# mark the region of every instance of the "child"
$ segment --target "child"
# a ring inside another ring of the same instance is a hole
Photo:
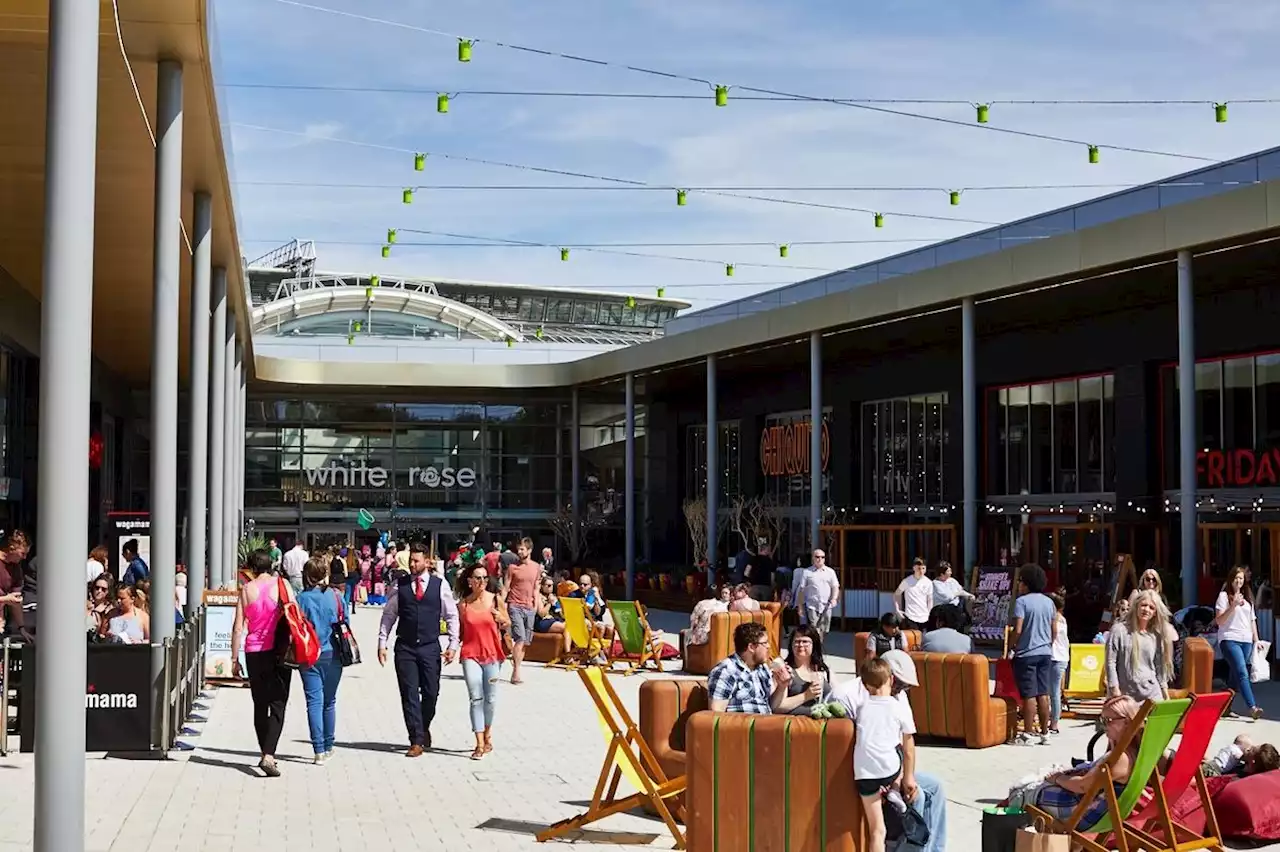
[[[875,659],[892,649],[907,650],[907,643],[905,635],[901,631],[902,618],[896,613],[888,612],[882,615],[879,624],[878,629],[868,634],[867,643],[867,659]]]
[[[869,696],[858,710],[855,721],[856,737],[853,757],[856,787],[860,796],[867,822],[871,852],[885,852],[886,832],[881,796],[891,789],[900,789],[904,763],[914,766],[914,723],[908,707],[898,698],[891,695],[892,673],[889,664],[878,658],[865,661],[860,670],[861,681]]]
[[[1232,744],[1224,747],[1217,752],[1212,759],[1202,762],[1201,768],[1205,777],[1224,775],[1236,775],[1242,777],[1280,769],[1280,752],[1270,743],[1255,746],[1248,735],[1240,734]],[[1170,747],[1165,753],[1160,765],[1160,772],[1166,772],[1176,750]]]

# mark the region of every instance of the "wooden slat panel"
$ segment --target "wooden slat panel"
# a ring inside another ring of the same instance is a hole
[[[717,716],[709,712],[694,714],[687,727],[686,813],[687,845],[689,852],[715,852],[714,835],[716,816],[715,794],[714,731]]]
[[[789,813],[788,826],[789,849],[793,852],[821,849],[821,820],[818,805],[825,791],[825,782],[820,769],[822,761],[821,724],[814,720],[797,717],[790,724],[789,751],[787,771],[788,782],[786,809]]]
[[[753,732],[753,783],[752,810],[757,816],[753,826],[754,852],[786,852],[786,828],[783,810],[787,782],[786,741],[790,718],[780,725],[770,718],[769,723],[756,725]]]
[[[751,818],[752,798],[750,792],[752,769],[752,753],[747,745],[749,737],[748,730],[753,724],[756,717],[737,714],[725,714],[717,717],[718,729],[715,734],[718,744],[715,750],[717,815],[715,844],[716,852],[749,852],[751,841]]]

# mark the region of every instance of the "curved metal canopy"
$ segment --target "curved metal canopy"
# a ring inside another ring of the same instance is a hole
[[[520,342],[525,339],[518,329],[480,310],[437,294],[425,291],[348,285],[296,291],[254,308],[252,314],[254,332],[288,330],[291,325],[311,318],[355,312],[374,312],[435,321],[482,339],[495,342],[513,341]]]

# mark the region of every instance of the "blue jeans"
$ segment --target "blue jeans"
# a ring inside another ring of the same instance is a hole
[[[1053,688],[1050,695],[1051,715],[1051,728],[1056,729],[1061,718],[1062,702],[1062,695],[1068,664],[1067,662],[1053,661]]]
[[[911,804],[921,815],[929,830],[931,840],[922,852],[946,852],[946,799],[941,782],[935,777],[926,773],[916,772],[915,777],[919,790],[915,800]],[[886,849],[893,850],[894,846],[891,842]]]
[[[332,750],[334,746],[336,717],[336,696],[343,669],[337,658],[330,654],[320,658],[314,666],[299,669],[305,695],[308,722],[313,752],[318,755]]]
[[[1230,671],[1231,685],[1245,701],[1249,709],[1257,706],[1252,687],[1249,670],[1254,648],[1253,642],[1233,641],[1226,641],[1220,640],[1218,644]]]
[[[354,609],[356,589],[361,580],[357,577],[347,582],[343,598],[347,607],[347,617],[349,619]]]
[[[489,729],[492,725],[496,705],[497,683],[501,663],[482,664],[472,659],[463,659],[462,664],[464,677],[470,698],[470,714],[473,732],[480,733]]]

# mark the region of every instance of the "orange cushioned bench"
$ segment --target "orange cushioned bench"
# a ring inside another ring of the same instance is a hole
[[[1184,642],[1183,669],[1178,685],[1169,689],[1170,698],[1183,698],[1192,694],[1205,695],[1212,692],[1214,653],[1212,646],[1203,637],[1188,637]]]
[[[780,644],[781,605],[776,602],[760,602],[761,612],[718,612],[713,614],[710,621],[709,639],[707,643],[699,645],[687,645],[682,646],[683,670],[687,673],[705,675],[717,664],[734,653],[733,632],[738,625],[748,622],[759,622],[765,624],[769,634],[772,654],[778,656]]]
[[[1009,701],[991,696],[990,668],[992,661],[981,654],[947,654],[910,651],[920,685],[910,690],[908,694],[918,735],[963,740],[968,748],[984,748],[1004,743],[1009,738],[1016,715]]]
[[[563,649],[563,634],[547,633],[535,633],[531,643],[526,647],[524,660],[532,662],[545,663],[552,662]]]
[[[688,767],[685,799],[688,852],[741,852],[745,850],[788,850],[792,852],[856,852],[867,849],[865,822],[860,799],[855,788],[852,757],[855,728],[850,719],[816,720],[803,717],[721,714],[704,711],[692,715],[687,725]]]
[[[686,751],[686,725],[691,714],[709,709],[709,695],[704,681],[689,679],[655,679],[645,681],[640,688],[638,729],[653,752],[659,764],[668,777],[678,777],[687,774]]]

